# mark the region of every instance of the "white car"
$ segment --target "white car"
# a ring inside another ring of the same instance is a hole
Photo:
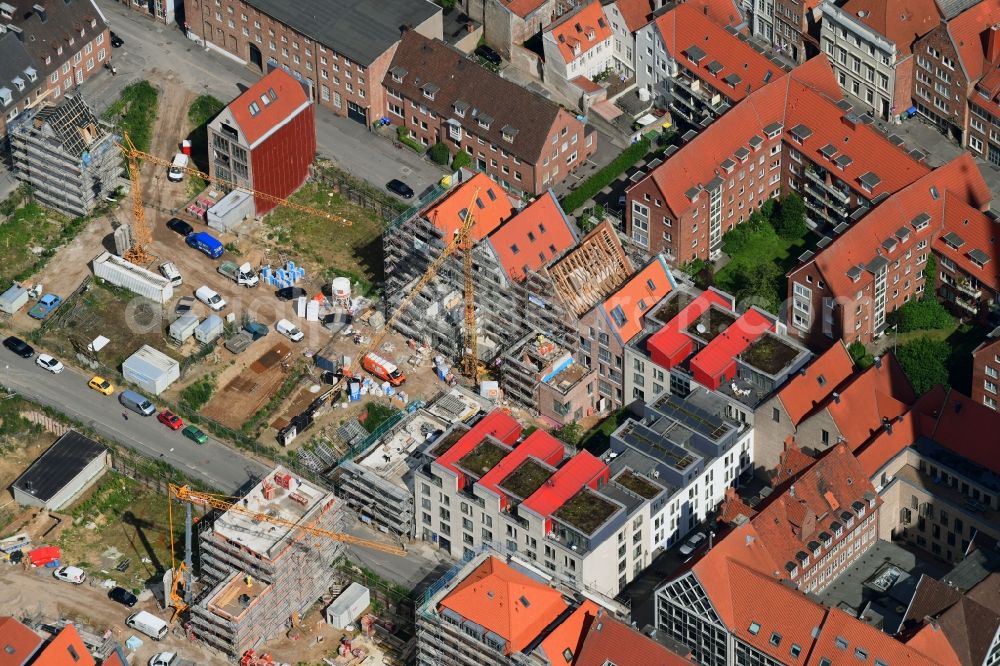
[[[63,566],[55,570],[53,574],[56,579],[79,585],[83,583],[86,579],[86,574],[82,569],[72,566]]]
[[[196,290],[195,295],[197,299],[214,311],[220,311],[226,307],[226,303],[222,297],[216,292],[207,286],[201,286]]]
[[[285,319],[281,319],[275,326],[275,328],[280,334],[284,335],[294,342],[302,341],[304,333],[289,321]]]
[[[180,659],[177,653],[173,652],[162,652],[154,655],[148,662],[149,666],[182,666],[181,662],[188,664],[193,664],[193,662]]]
[[[679,552],[682,556],[687,557],[705,545],[707,538],[706,533],[700,532],[694,535],[685,541],[683,545],[680,547]]]
[[[62,363],[50,355],[46,354],[39,354],[36,358],[36,365],[54,374],[60,373],[65,369]]]

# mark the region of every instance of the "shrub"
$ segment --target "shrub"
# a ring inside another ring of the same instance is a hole
[[[448,164],[451,158],[450,152],[448,148],[444,143],[438,142],[431,147],[428,151],[428,155],[432,161],[443,166]]]
[[[462,168],[468,167],[472,163],[471,156],[464,150],[459,150],[455,155],[452,161],[451,166],[452,170],[456,171]]]
[[[903,344],[897,349],[896,356],[904,372],[918,395],[924,394],[938,384],[947,386],[949,382],[949,375],[947,366],[950,350],[948,343],[942,340],[935,340],[927,336]]]
[[[213,376],[207,376],[198,380],[182,390],[180,396],[182,404],[189,409],[196,411],[200,410],[211,398],[214,392],[215,384]]]
[[[872,365],[873,361],[865,346],[860,341],[856,341],[848,345],[847,349],[856,367],[861,370],[866,369]]]
[[[561,206],[566,213],[571,213],[580,207],[647,154],[650,150],[652,135],[646,135],[623,151],[613,160],[586,180],[561,200]]]
[[[940,303],[932,299],[927,300],[913,300],[906,303],[898,310],[890,315],[890,321],[898,326],[899,333],[921,330],[947,329],[954,325],[954,319]]]
[[[807,231],[807,227],[805,219],[805,207],[803,201],[799,195],[793,192],[783,198],[777,206],[777,211],[769,216],[776,231],[784,239],[795,239],[803,237]]]
[[[395,414],[396,410],[386,405],[373,402],[369,402],[366,406],[366,417],[362,425],[369,433],[374,431],[383,423]]]
[[[148,151],[150,146],[153,125],[157,114],[158,92],[148,81],[142,80],[129,85],[123,90],[119,99],[107,109],[104,115],[105,119],[116,120],[118,131],[127,132],[137,149],[141,151]]]
[[[411,137],[408,129],[403,126],[397,127],[397,136],[399,141],[418,153],[422,153],[424,151],[424,147],[417,141]]]
[[[555,436],[562,441],[575,447],[579,445],[586,433],[584,429],[579,422],[575,420],[564,425],[554,432]]]

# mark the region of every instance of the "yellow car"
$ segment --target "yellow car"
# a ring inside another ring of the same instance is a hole
[[[99,376],[93,376],[88,383],[89,388],[93,389],[105,395],[111,395],[114,391],[114,386],[105,379]]]

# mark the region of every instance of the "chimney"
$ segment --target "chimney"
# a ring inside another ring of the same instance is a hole
[[[881,369],[882,365],[882,361],[881,356],[874,356],[873,359],[874,367],[877,369]]]
[[[838,404],[840,403],[840,396],[839,392],[834,391],[836,392],[831,393],[835,403]]]
[[[32,8],[39,17],[42,23],[45,23],[47,19],[46,9],[40,4],[35,4]]]
[[[994,64],[1000,57],[1000,24],[995,24],[987,30],[986,39],[986,60]]]

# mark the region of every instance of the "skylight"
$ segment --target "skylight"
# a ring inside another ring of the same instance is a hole
[[[619,306],[615,306],[611,311],[611,315],[615,322],[619,328],[623,326],[626,322],[626,318],[623,309]]]
[[[748,630],[751,635],[756,635],[759,633],[761,626],[757,622],[753,622],[749,625]]]

